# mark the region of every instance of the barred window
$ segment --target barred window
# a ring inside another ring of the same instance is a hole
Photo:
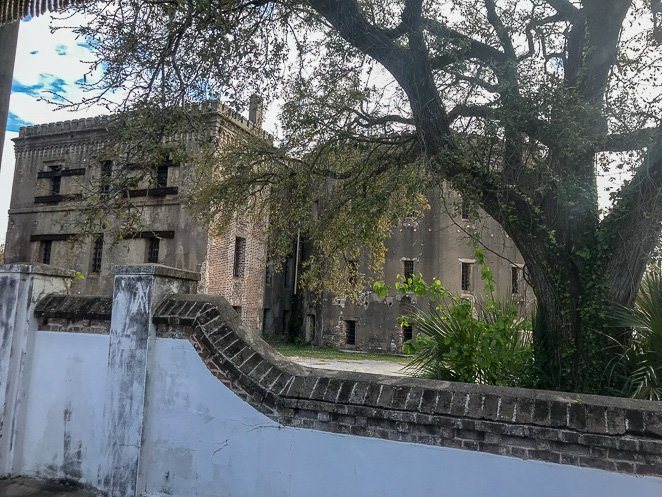
[[[243,277],[245,272],[246,252],[246,239],[241,237],[236,237],[235,242],[234,260],[234,264],[233,273],[234,277]]]
[[[104,161],[101,165],[100,190],[101,193],[109,193],[110,189],[111,180],[112,174],[112,161]]]
[[[471,281],[472,271],[472,263],[462,262],[461,265],[461,287],[462,291],[471,291],[472,289]]]
[[[511,280],[512,294],[519,294],[520,288],[520,268],[516,266],[511,266]]]
[[[414,260],[403,260],[403,273],[405,280],[407,280],[414,277]]]
[[[152,238],[148,240],[148,244],[146,262],[149,263],[158,263],[159,259],[159,252],[160,240],[157,238]]]
[[[52,240],[45,240],[41,242],[41,262],[44,264],[51,264],[52,242]]]
[[[464,220],[468,220],[470,217],[471,212],[470,209],[470,202],[466,199],[462,198],[461,211],[461,218]]]
[[[352,320],[345,320],[344,325],[346,337],[346,345],[356,345],[356,321]]]
[[[92,266],[91,271],[94,273],[99,273],[101,272],[103,252],[103,236],[98,236],[94,241],[93,245],[92,256]]]

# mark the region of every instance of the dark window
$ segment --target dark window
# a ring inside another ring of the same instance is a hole
[[[109,193],[112,174],[112,161],[104,161],[101,166],[100,189],[101,193]]]
[[[411,325],[406,325],[408,326],[403,326],[403,341],[413,340],[413,329]]]
[[[93,245],[92,258],[92,266],[91,270],[93,273],[97,273],[101,272],[102,261],[103,253],[103,236],[98,236],[94,241]]]
[[[159,259],[159,250],[160,240],[157,238],[152,238],[148,240],[147,255],[146,259],[147,263],[158,263]]]
[[[61,188],[61,176],[53,176],[51,179],[50,195],[56,195],[60,194]]]
[[[51,264],[52,240],[45,240],[41,242],[41,262],[44,264]]]
[[[352,320],[343,321],[345,325],[346,341],[346,345],[356,345],[356,321]]]
[[[461,289],[464,291],[472,291],[471,284],[472,263],[462,262],[461,267]]]
[[[516,266],[512,266],[511,269],[511,276],[512,294],[518,294],[519,292],[520,272],[520,268]]]
[[[167,187],[168,179],[168,165],[162,165],[157,168],[156,179],[156,187],[163,188]]]
[[[246,239],[241,237],[236,237],[235,241],[234,262],[233,273],[234,277],[243,277],[245,272],[246,252]]]
[[[264,308],[263,311],[262,328],[262,332],[265,333],[270,326],[271,324],[271,310],[268,308]]]
[[[403,274],[406,280],[413,278],[414,274],[414,261],[412,260],[403,260]]]
[[[470,211],[470,204],[468,200],[464,199],[462,199],[461,212],[461,218],[464,220],[468,220],[470,217],[471,212]]]

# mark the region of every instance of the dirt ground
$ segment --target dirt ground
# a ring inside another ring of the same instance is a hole
[[[404,365],[400,363],[395,362],[372,360],[359,360],[353,359],[349,360],[314,358],[308,357],[290,356],[289,359],[296,363],[309,367],[336,370],[364,372],[378,374],[397,376],[404,376],[403,369]]]

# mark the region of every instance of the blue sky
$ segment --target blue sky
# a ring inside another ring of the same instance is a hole
[[[83,40],[77,39],[71,31],[63,30],[51,33],[49,28],[50,16],[46,15],[21,22],[10,105],[10,110],[0,172],[0,243],[4,242],[7,226],[7,215],[14,169],[14,153],[12,139],[18,135],[18,130],[23,126],[92,116],[104,113],[105,109],[99,108],[76,112],[58,110],[46,100],[59,101],[58,95],[62,95],[69,99],[75,99],[80,96],[80,91],[75,82],[82,79],[87,70],[82,60],[90,60],[89,46]]]

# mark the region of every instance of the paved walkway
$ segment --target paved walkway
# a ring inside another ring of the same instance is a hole
[[[337,370],[363,372],[396,376],[406,376],[402,371],[404,364],[395,362],[374,360],[356,360],[328,359],[304,357],[293,356],[288,358],[296,363],[313,368],[319,368]]]
[[[74,483],[49,480],[40,480],[23,477],[18,478],[0,479],[0,496],[5,497],[97,497],[97,493],[88,489],[82,489]]]

